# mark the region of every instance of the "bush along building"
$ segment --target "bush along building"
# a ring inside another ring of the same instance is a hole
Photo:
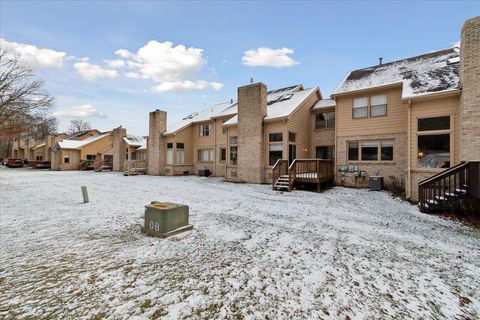
[[[466,21],[461,34],[461,46],[438,51],[388,63],[380,61],[378,65],[349,72],[333,93],[331,99],[323,99],[319,88],[305,89],[300,85],[269,91],[264,83],[256,83],[238,88],[236,101],[232,100],[189,115],[179,121],[167,124],[167,112],[157,110],[151,113],[147,155],[148,173],[156,175],[207,174],[224,177],[229,181],[256,183],[272,183],[275,189],[289,189],[304,184],[329,182],[352,187],[368,187],[371,179],[380,176],[390,188],[405,192],[409,201],[419,201],[423,210],[454,206],[466,197],[480,199],[479,175],[480,147],[480,16]]]

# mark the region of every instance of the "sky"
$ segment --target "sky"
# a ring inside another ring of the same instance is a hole
[[[148,135],[148,112],[158,109],[167,111],[169,122],[207,107],[236,98],[237,87],[250,83],[250,78],[265,83],[270,90],[301,83],[305,88],[319,87],[324,99],[328,97],[349,71],[378,64],[378,58],[383,57],[384,63],[453,46],[459,39],[464,20],[480,14],[480,1],[398,2],[330,1],[237,1],[233,2],[205,1],[10,1],[0,0],[0,46],[9,52],[16,54],[45,82],[45,88],[56,100],[52,114],[58,118],[60,131],[66,130],[71,119],[82,119],[90,122],[94,128],[106,131],[122,125],[131,134]]]

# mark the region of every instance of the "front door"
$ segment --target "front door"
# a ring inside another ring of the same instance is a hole
[[[296,145],[294,144],[289,144],[289,166],[296,158]]]

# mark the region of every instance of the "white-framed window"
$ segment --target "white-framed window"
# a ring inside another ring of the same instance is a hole
[[[238,145],[237,147],[238,142],[238,138],[237,136],[233,136],[231,137],[230,138],[230,142],[229,159],[229,163],[232,165],[237,165],[238,155]]]
[[[387,114],[387,96],[385,95],[376,95],[371,97],[370,116],[373,117],[382,116],[386,116]]]
[[[203,162],[207,162],[214,161],[214,150],[211,148],[205,148],[203,149],[198,149],[197,152],[197,160]]]
[[[166,162],[169,165],[173,164],[173,143],[167,143],[167,147]]]
[[[212,125],[210,124],[201,124],[199,127],[199,135],[202,136],[210,136],[211,131],[212,129]]]
[[[360,97],[362,98],[357,98],[353,99],[353,103],[352,116],[354,118],[364,118],[368,117],[368,97]]]
[[[177,143],[176,146],[176,158],[175,160],[177,164],[184,164],[185,162],[185,152],[184,143]]]

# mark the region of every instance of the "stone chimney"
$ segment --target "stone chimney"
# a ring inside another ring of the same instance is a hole
[[[263,183],[265,179],[264,169],[266,165],[264,142],[264,131],[263,120],[267,114],[267,86],[262,83],[255,83],[238,88],[238,156],[237,173],[239,181],[250,183]]]
[[[460,63],[460,80],[462,91],[460,102],[460,161],[480,161],[480,62],[480,15],[465,21],[461,34]]]
[[[45,143],[44,154],[43,158],[47,161],[52,161],[52,150],[51,150],[55,143],[55,137],[52,135],[47,135],[47,137],[45,139]]]
[[[124,163],[126,156],[126,144],[122,137],[127,137],[126,129],[120,126],[112,131],[113,139],[113,171],[123,171],[124,167]]]
[[[149,113],[149,134],[147,142],[147,173],[150,175],[165,175],[165,170],[166,152],[165,137],[163,137],[163,133],[165,133],[167,129],[167,113],[158,109],[154,111]]]

